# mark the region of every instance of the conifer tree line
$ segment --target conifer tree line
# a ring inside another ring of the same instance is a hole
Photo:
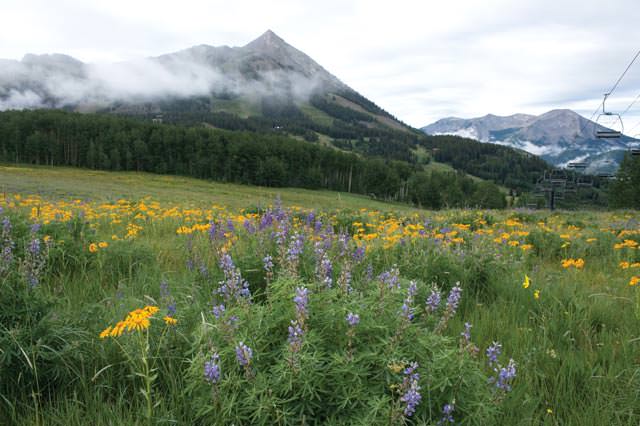
[[[610,205],[615,208],[627,208],[640,209],[640,156],[634,156],[627,154],[624,158],[616,175],[616,179],[612,181],[610,191]]]
[[[451,172],[424,172],[423,166],[403,161],[364,156],[318,145],[276,134],[220,130],[201,127],[188,127],[153,123],[111,115],[74,113],[56,110],[0,111],[0,161],[7,163],[77,167],[102,170],[148,172],[177,175],[227,182],[277,187],[298,187],[312,189],[323,189],[363,194],[385,200],[407,202],[428,208],[461,207],[465,206],[499,208],[504,207],[505,199],[495,184],[488,182],[477,183],[463,173]]]

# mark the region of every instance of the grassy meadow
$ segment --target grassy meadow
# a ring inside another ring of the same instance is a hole
[[[636,212],[554,212],[523,210],[487,211],[464,210],[424,211],[336,192],[259,188],[148,174],[114,173],[39,167],[0,167],[0,423],[13,425],[288,424],[437,425],[636,425],[640,423],[640,214]]]

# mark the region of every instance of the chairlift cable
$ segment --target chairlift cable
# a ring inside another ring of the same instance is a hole
[[[593,113],[589,119],[589,121],[593,121],[593,119],[598,113],[603,106],[605,101],[617,88],[622,80],[633,65],[640,55],[640,49],[638,51],[622,73],[611,88],[605,95],[604,99],[598,106]],[[582,126],[581,129],[582,132]]]
[[[640,95],[639,93],[636,97],[626,108],[620,115],[622,116],[628,112],[637,102],[639,99],[640,101]]]
[[[607,96],[610,96],[616,89],[626,74],[640,55],[640,50],[638,50],[638,51],[624,71],[620,76],[616,82],[611,89],[607,92]]]

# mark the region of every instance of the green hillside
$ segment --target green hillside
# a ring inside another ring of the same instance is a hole
[[[141,172],[111,172],[61,167],[33,166],[0,166],[0,190],[4,193],[26,193],[37,194],[48,199],[87,199],[105,201],[113,201],[119,199],[141,199],[148,196],[159,201],[198,205],[214,204],[223,205],[236,209],[251,207],[263,207],[273,203],[278,196],[286,207],[300,206],[311,209],[332,210],[348,209],[357,210],[364,208],[371,210],[412,212],[418,210],[402,203],[381,202],[361,195],[320,190],[309,190],[297,188],[272,188],[214,182],[191,178],[174,176],[166,176]]]

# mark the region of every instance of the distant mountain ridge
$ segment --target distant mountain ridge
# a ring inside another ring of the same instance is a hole
[[[605,128],[568,109],[556,109],[538,116],[523,114],[519,114],[503,117],[490,114],[480,118],[464,119],[452,117],[439,120],[420,129],[429,135],[455,135],[475,139],[482,142],[493,143],[520,149],[541,157],[551,164],[562,167],[571,162],[585,162],[589,165],[586,171],[591,173],[610,172],[617,168],[625,152],[630,149],[640,146],[640,141],[624,135],[618,139],[603,140],[595,138],[595,132]]]

